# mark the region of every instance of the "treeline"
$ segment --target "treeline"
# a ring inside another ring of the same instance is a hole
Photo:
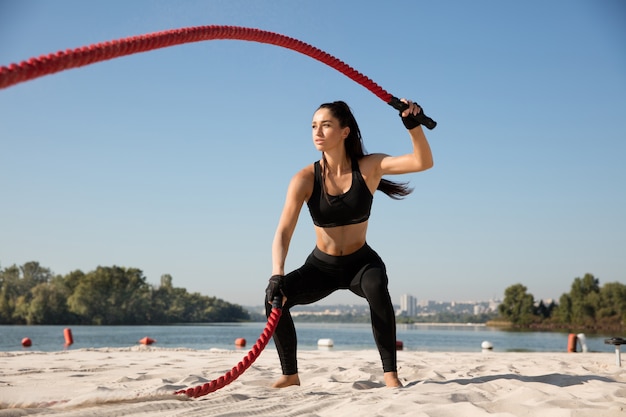
[[[359,314],[347,313],[345,314],[324,314],[320,315],[306,314],[294,316],[293,319],[294,322],[303,323],[371,323],[370,314]]]
[[[438,312],[434,314],[425,316],[414,316],[410,317],[402,316],[396,318],[397,323],[414,324],[418,323],[421,324],[429,323],[450,324],[468,324],[466,323],[480,324],[487,323],[488,321],[496,319],[498,313],[494,312],[478,314],[447,312]]]
[[[517,327],[560,329],[621,330],[626,326],[626,285],[617,282],[607,283],[601,286],[598,279],[591,274],[587,274],[582,278],[576,277],[569,293],[564,293],[560,298],[558,303],[552,302],[547,305],[542,301],[536,302],[532,294],[528,293],[526,287],[520,283],[506,288],[503,302],[498,308],[501,317]]]
[[[473,323],[477,324],[481,323],[485,323],[491,320],[496,319],[497,313],[487,313],[476,315],[464,313],[444,312],[426,316],[396,316],[396,324],[436,323],[455,324],[457,323],[462,324]],[[313,323],[371,323],[370,313],[357,314],[349,313],[345,314],[323,314],[319,315],[307,314],[298,315],[293,317],[294,322]],[[259,316],[259,321],[265,320],[265,316]]]
[[[114,267],[99,267],[95,270],[87,273],[77,270],[63,276],[54,274],[47,268],[40,266],[38,262],[29,262],[20,267],[14,265],[0,270],[0,324],[74,324],[97,325],[132,325],[188,323],[228,322],[249,320],[249,315],[242,307],[213,297],[204,296],[198,293],[188,293],[186,289],[173,287],[171,275],[162,275],[159,287],[148,284],[141,270],[134,268]]]

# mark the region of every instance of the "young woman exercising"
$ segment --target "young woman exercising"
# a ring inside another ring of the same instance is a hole
[[[412,152],[401,156],[391,156],[380,153],[365,155],[358,125],[348,105],[341,101],[321,105],[313,115],[312,126],[312,137],[315,148],[323,153],[321,160],[309,165],[294,175],[289,184],[283,209],[276,231],[272,247],[273,270],[266,292],[266,309],[268,316],[271,312],[271,302],[275,296],[283,297],[283,311],[273,337],[278,352],[283,374],[272,386],[279,388],[300,384],[296,355],[297,343],[295,327],[289,310],[292,306],[316,302],[339,289],[347,289],[366,299],[370,307],[374,339],[379,351],[383,367],[385,384],[389,387],[402,386],[397,374],[395,313],[388,289],[388,279],[384,262],[366,242],[366,233],[374,193],[377,189],[395,199],[400,199],[411,192],[406,183],[396,183],[382,178],[383,176],[423,171],[434,166],[431,150],[421,126],[424,117],[420,106],[408,100],[401,99],[409,108],[399,113],[412,141]],[[316,246],[301,267],[285,275],[284,266],[289,246],[301,209],[306,201],[315,227]]]

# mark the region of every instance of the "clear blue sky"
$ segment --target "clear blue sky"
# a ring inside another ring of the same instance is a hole
[[[239,25],[277,32],[317,46],[359,70],[395,96],[416,99],[440,125],[428,134],[436,161],[433,170],[396,179],[409,180],[416,191],[404,201],[393,201],[380,193],[375,199],[368,240],[387,263],[393,301],[407,292],[422,300],[482,300],[502,296],[508,286],[522,282],[536,298],[557,298],[586,273],[593,273],[602,283],[626,281],[626,4],[619,0],[362,2],[269,0],[169,1],[0,1],[0,66],[53,52],[151,32],[200,25]],[[410,141],[394,110],[363,87],[318,61],[279,47],[243,41],[209,41],[135,55],[64,72],[0,90],[0,267],[36,260],[57,274],[115,265],[142,269],[149,283],[159,284],[161,274],[172,274],[175,285],[244,305],[260,305],[271,268],[271,241],[291,175],[320,156],[310,141],[310,119],[319,103],[339,99],[349,102],[360,124],[368,152],[408,153]],[[299,267],[315,244],[312,224],[305,207],[292,243],[286,269]],[[328,298],[324,303],[365,303],[346,290]]]

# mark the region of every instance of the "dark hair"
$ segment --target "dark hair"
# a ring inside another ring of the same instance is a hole
[[[328,109],[339,122],[342,128],[349,127],[350,131],[344,142],[345,150],[347,155],[350,160],[354,159],[359,160],[366,155],[362,142],[362,137],[356,120],[349,106],[344,101],[334,101],[334,102],[321,104],[318,109]],[[393,199],[401,199],[414,191],[408,187],[408,183],[404,182],[403,183],[390,181],[382,178],[377,188],[378,189]],[[326,163],[324,163],[324,168],[322,172],[322,178],[324,181],[326,174]],[[326,158],[323,156],[324,162]]]

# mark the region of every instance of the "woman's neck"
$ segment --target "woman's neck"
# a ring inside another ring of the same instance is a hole
[[[323,160],[326,168],[328,172],[334,175],[340,175],[344,173],[348,172],[352,170],[352,165],[350,160],[344,152],[340,154],[332,154],[324,152],[323,155]]]

